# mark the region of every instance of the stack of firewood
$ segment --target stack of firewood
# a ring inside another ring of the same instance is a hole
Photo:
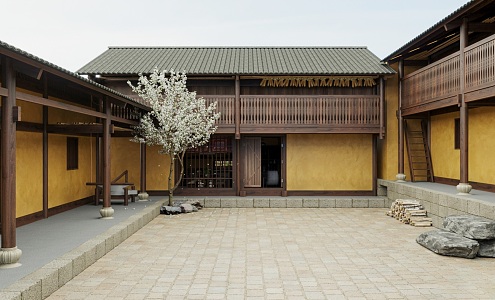
[[[398,199],[393,202],[390,209],[387,213],[387,215],[395,218],[403,223],[418,227],[427,227],[432,226],[432,219],[427,217],[427,212],[421,204],[417,200],[403,199]]]

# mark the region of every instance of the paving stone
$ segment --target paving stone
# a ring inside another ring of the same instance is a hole
[[[480,216],[491,220],[495,220],[495,205],[491,203],[480,203]]]
[[[222,198],[220,201],[220,207],[225,208],[233,208],[237,207],[236,199],[234,198],[235,199]]]
[[[468,213],[474,215],[479,216],[480,214],[480,203],[476,201],[469,201],[468,204]]]
[[[466,238],[458,234],[440,229],[421,233],[416,240],[419,244],[432,251],[440,255],[461,257],[466,258],[475,258],[479,249],[479,244],[477,241]]]
[[[287,208],[302,208],[303,206],[303,200],[301,199],[287,198],[287,204],[286,202]]]
[[[335,207],[338,208],[352,208],[352,199],[336,199],[336,203]]]
[[[286,208],[287,206],[287,204],[286,199],[270,199],[269,202],[271,204],[269,204],[271,208]]]
[[[352,199],[352,207],[355,208],[368,208],[369,206],[369,200],[367,199]]]
[[[459,215],[455,216],[449,216],[445,218],[443,225],[445,229],[463,236],[467,238],[480,240],[481,239],[495,239],[495,220],[490,220],[482,217],[469,215]]]
[[[254,200],[252,198],[246,199],[248,198],[238,198],[237,201],[237,207],[240,208],[253,208],[254,206]]]
[[[383,199],[369,199],[368,203],[370,208],[387,208],[391,206],[385,206],[385,199],[381,198]]]
[[[317,208],[319,205],[318,201],[320,201],[316,198],[304,198],[303,201],[303,207],[306,208]]]
[[[254,201],[254,207],[257,208],[266,208],[270,207],[270,200],[265,198],[255,198]]]
[[[336,206],[336,200],[334,199],[330,199],[326,198],[324,199],[319,199],[319,207],[322,208],[335,208]]]
[[[207,198],[204,201],[204,207],[207,208],[219,208],[221,207],[221,203],[220,199],[216,198],[217,199],[211,198],[213,199]]]

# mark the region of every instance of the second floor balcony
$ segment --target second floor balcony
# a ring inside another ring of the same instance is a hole
[[[459,101],[460,94],[464,93],[466,102],[472,102],[490,98],[495,96],[495,34],[491,36],[467,47],[464,54],[464,74],[461,74],[461,56],[459,51],[414,72],[404,77],[403,82],[403,97],[402,101],[403,115],[407,115],[457,105]],[[465,86],[463,92],[461,89],[461,78],[465,81]]]

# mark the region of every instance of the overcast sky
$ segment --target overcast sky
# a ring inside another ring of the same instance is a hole
[[[366,46],[381,59],[385,57],[463,5],[468,0],[263,0],[141,0],[137,1],[119,0],[8,0],[1,4],[2,41],[12,45],[71,71],[75,71],[106,50],[108,46]]]

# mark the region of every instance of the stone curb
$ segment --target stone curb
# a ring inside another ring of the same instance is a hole
[[[113,226],[105,232],[91,239],[74,249],[0,291],[0,299],[4,300],[45,299],[54,292],[76,276],[121,243],[160,214],[160,207],[164,205],[164,201],[157,201],[124,221]]]

